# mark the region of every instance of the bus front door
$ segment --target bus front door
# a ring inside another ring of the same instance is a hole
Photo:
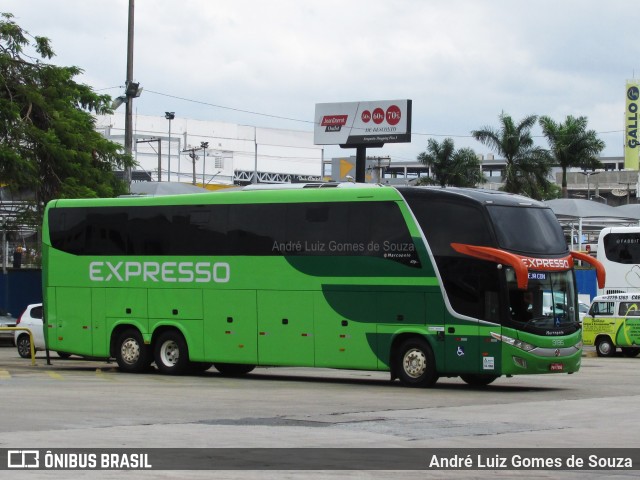
[[[445,363],[444,368],[447,373],[459,374],[460,373],[479,373],[478,365],[480,361],[480,357],[478,345],[478,338],[479,328],[477,322],[467,321],[449,317],[445,325],[444,337],[445,343]]]

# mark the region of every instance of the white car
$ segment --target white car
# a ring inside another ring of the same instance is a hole
[[[31,330],[34,341],[34,346],[36,350],[45,350],[45,344],[43,332],[42,312],[43,310],[42,303],[28,305],[26,309],[18,319],[16,326],[21,327],[26,327]],[[14,339],[20,356],[24,358],[30,358],[30,339],[28,333],[22,330],[16,330],[14,333]]]
[[[16,327],[26,327],[31,330],[34,341],[34,345],[35,351],[41,351],[46,349],[45,344],[43,326],[43,308],[42,303],[28,305],[17,321]],[[31,358],[30,343],[30,339],[28,333],[22,330],[16,330],[14,336],[15,343],[20,356],[24,358]],[[59,351],[58,354],[61,358],[66,358],[71,355]]]

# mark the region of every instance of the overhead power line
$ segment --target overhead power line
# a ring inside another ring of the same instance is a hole
[[[254,115],[290,121],[308,124],[315,125],[315,121],[306,120],[278,115],[236,108],[188,98],[178,96],[150,90],[144,90],[147,92],[166,97],[183,101],[226,110]],[[412,135],[428,137],[472,138],[475,138],[470,134],[443,134],[418,132],[412,131]],[[615,130],[595,132],[600,135],[624,133],[624,128],[619,130]],[[532,138],[545,138],[545,135],[533,135]]]

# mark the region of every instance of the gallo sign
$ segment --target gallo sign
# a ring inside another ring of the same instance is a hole
[[[640,84],[629,81],[627,84],[626,99],[626,104],[625,127],[626,131],[625,146],[625,169],[638,170],[639,166],[639,150],[640,140],[638,137],[638,125],[640,94]]]
[[[411,100],[387,100],[383,101],[316,104],[314,136],[314,143],[320,145],[337,145],[352,146],[373,144],[411,142]]]

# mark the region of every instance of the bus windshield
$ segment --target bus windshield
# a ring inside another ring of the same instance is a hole
[[[525,252],[529,255],[550,255],[565,254],[568,248],[561,229],[551,209],[545,208],[522,207],[491,205],[486,207],[492,219],[499,246],[506,250],[516,252]]]
[[[572,272],[533,271],[529,273],[528,290],[518,290],[514,270],[506,267],[505,272],[509,295],[509,323],[521,330],[544,335],[564,335],[578,328],[579,317],[576,308],[576,295]]]

